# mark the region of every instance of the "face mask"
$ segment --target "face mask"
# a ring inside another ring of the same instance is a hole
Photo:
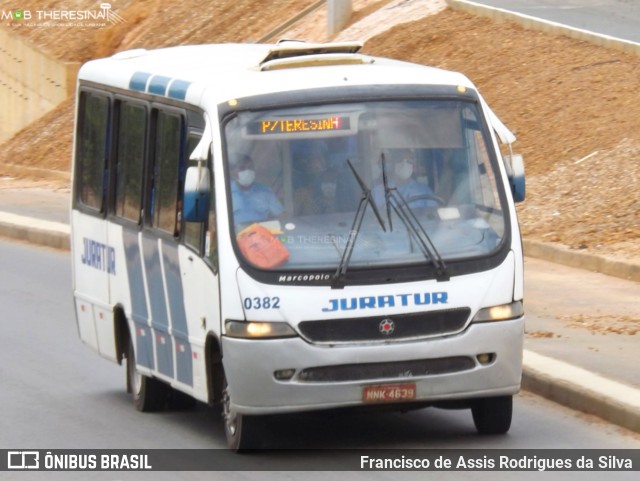
[[[246,187],[250,186],[254,181],[255,179],[255,171],[251,169],[247,169],[242,171],[238,172],[238,179],[237,181],[241,186]]]
[[[411,176],[413,172],[413,164],[407,160],[403,160],[403,161],[395,165],[394,171],[395,175],[399,180],[404,181],[408,180]]]
[[[335,196],[336,192],[336,187],[337,187],[335,182],[323,182],[321,185],[321,190],[322,192],[324,197],[331,198]]]

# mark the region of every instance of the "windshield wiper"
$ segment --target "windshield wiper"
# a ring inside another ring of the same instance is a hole
[[[391,214],[391,204],[390,199],[391,195],[391,191],[388,184],[386,169],[386,163],[384,153],[383,151],[381,154],[381,165],[383,185],[385,194],[385,201],[387,217],[389,225],[390,232],[393,232],[393,228]]]
[[[391,216],[391,208],[396,213],[410,234],[414,236],[421,248],[423,252],[433,264],[437,281],[448,281],[450,278],[447,267],[444,261],[427,233],[404,197],[396,187],[389,186],[386,173],[386,164],[384,153],[381,154],[382,174],[383,184],[385,192],[385,202],[390,231],[393,231]]]
[[[386,229],[384,222],[376,205],[372,198],[371,190],[357,172],[349,159],[347,159],[347,163],[358,183],[362,191],[362,195],[356,211],[347,242],[337,269],[332,279],[331,286],[333,289],[344,288],[347,269],[352,254],[354,249],[356,240],[361,228],[367,205],[371,206],[376,218],[385,233]]]

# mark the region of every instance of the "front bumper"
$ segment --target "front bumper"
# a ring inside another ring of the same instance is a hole
[[[489,323],[472,324],[462,333],[449,337],[383,344],[355,344],[335,346],[312,345],[299,338],[264,340],[247,340],[224,337],[222,342],[223,362],[232,400],[232,408],[242,414],[268,414],[327,409],[362,405],[363,388],[369,385],[403,383],[416,383],[416,398],[412,402],[441,401],[516,394],[521,382],[524,323],[522,319]],[[322,368],[331,373],[331,367],[353,366],[359,364],[374,365],[407,361],[407,365],[416,365],[413,361],[424,360],[429,367],[431,360],[469,358],[464,369],[451,372],[442,369],[416,375],[410,371],[403,372],[394,377],[373,375],[369,378],[363,378],[360,372],[357,380],[331,379],[331,375],[320,380],[306,381],[302,372]],[[293,369],[297,372],[290,380],[280,381],[273,376],[275,371]],[[477,360],[477,355],[486,353],[492,354],[492,362],[482,365]]]

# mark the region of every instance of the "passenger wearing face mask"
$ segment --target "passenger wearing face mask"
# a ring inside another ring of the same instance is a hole
[[[433,195],[433,192],[427,183],[417,181],[414,176],[416,172],[416,164],[415,159],[411,151],[407,149],[403,149],[389,156],[386,164],[387,178],[388,186],[396,188],[411,208],[417,208],[437,206],[437,201],[423,197],[427,195]],[[380,178],[380,184],[376,185],[372,191],[372,195],[374,200],[379,207],[385,204],[385,191]]]
[[[270,188],[263,184],[255,182],[255,172],[253,160],[247,155],[243,155],[238,158],[234,158],[230,160],[231,187],[234,221],[241,224],[264,221],[277,218],[283,213],[283,206]]]

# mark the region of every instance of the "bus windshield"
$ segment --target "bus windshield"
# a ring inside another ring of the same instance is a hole
[[[242,260],[259,269],[282,271],[354,269],[394,267],[469,259],[489,255],[500,247],[506,231],[505,209],[497,176],[492,144],[476,103],[465,100],[425,99],[330,104],[237,113],[224,126],[231,225]]]

